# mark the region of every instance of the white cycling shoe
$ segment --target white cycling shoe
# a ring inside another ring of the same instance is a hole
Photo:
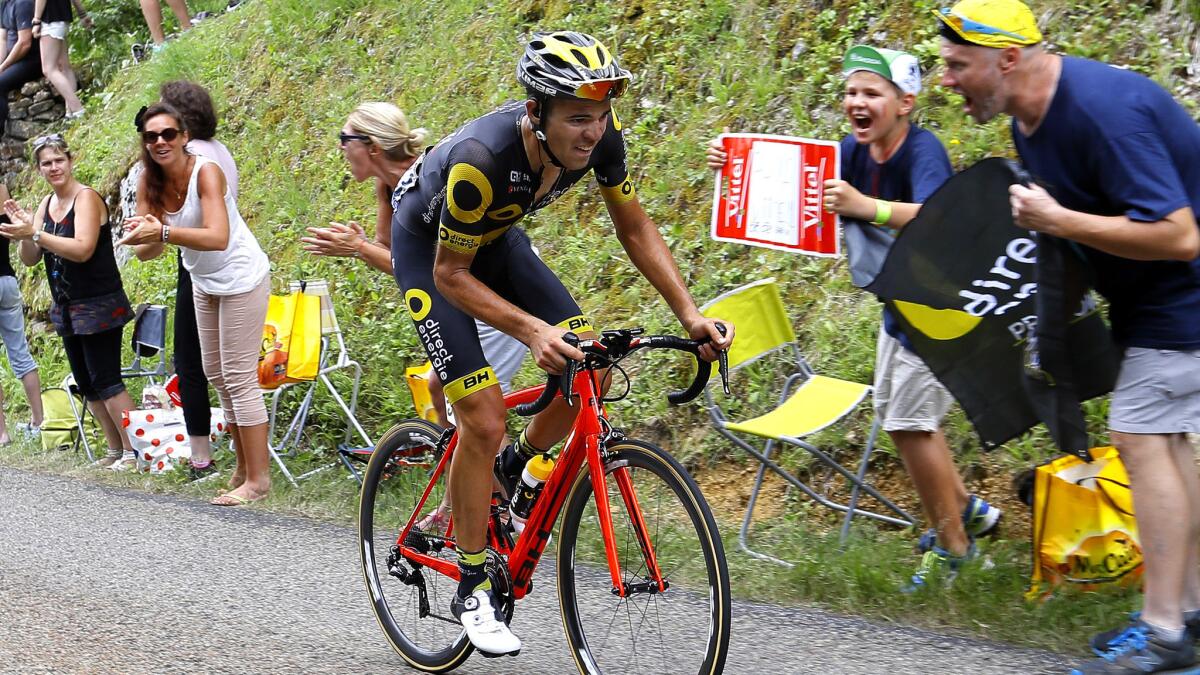
[[[484,657],[515,656],[520,652],[522,644],[519,638],[513,634],[505,622],[491,591],[479,589],[463,600],[456,594],[451,603],[452,614],[462,623],[472,644]]]

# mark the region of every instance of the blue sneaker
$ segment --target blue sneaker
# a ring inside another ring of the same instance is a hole
[[[1141,612],[1137,611],[1129,614],[1129,624],[1096,634],[1089,640],[1089,646],[1096,655],[1102,656],[1120,643],[1124,633],[1134,626],[1139,623]],[[1184,614],[1185,624],[1185,629],[1189,638],[1193,641],[1200,640],[1200,612],[1189,612]]]
[[[1109,650],[1099,657],[1072,671],[1072,675],[1139,675],[1153,673],[1195,673],[1196,658],[1194,645],[1190,635],[1177,642],[1168,642],[1162,639],[1146,624],[1137,619],[1109,642]]]
[[[961,517],[965,533],[972,542],[977,538],[988,535],[993,533],[1002,515],[1001,509],[991,505],[979,496],[971,494]],[[933,527],[920,534],[916,548],[917,553],[924,553],[933,549],[936,545],[936,531]]]
[[[940,580],[943,586],[948,586],[952,584],[963,564],[976,557],[976,548],[972,541],[967,552],[964,556],[956,556],[935,545],[929,550],[925,552],[918,568],[911,577],[900,589],[902,593],[911,594],[932,586],[936,580]]]

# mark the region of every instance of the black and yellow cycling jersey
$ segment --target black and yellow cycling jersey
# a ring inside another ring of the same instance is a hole
[[[610,115],[606,131],[594,150],[587,166],[579,170],[563,170],[555,184],[543,197],[535,202],[540,179],[531,169],[522,138],[521,122],[525,114],[524,102],[514,101],[468,123],[443,139],[414,164],[397,186],[392,199],[397,218],[395,223],[415,234],[436,234],[440,244],[454,251],[469,253],[498,238],[510,226],[524,216],[551,203],[590,172],[594,173],[601,190],[608,202],[622,203],[634,197],[634,190],[626,165],[624,144],[615,112]]]
[[[433,268],[438,246],[474,255],[470,273],[503,298],[549,324],[580,333],[592,330],[592,324],[557,277],[537,256],[523,230],[512,225],[522,217],[550,203],[593,170],[608,203],[625,203],[635,196],[625,163],[625,148],[615,113],[584,170],[563,170],[555,185],[539,201],[534,199],[540,178],[531,170],[519,126],[525,114],[524,102],[511,102],[461,127],[424,154],[410,169],[393,192],[392,253],[393,272],[402,291],[412,320],[450,403],[499,383],[482,350],[473,318],[449,302],[434,285]]]

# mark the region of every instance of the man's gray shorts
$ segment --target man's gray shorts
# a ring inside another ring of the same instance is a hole
[[[502,391],[506,393],[511,392],[512,382],[525,358],[529,353],[528,348],[518,340],[502,332],[483,322],[475,320],[483,353],[488,363],[493,368]]]
[[[1167,434],[1183,432],[1200,433],[1200,351],[1178,351],[1131,347],[1126,350],[1110,404],[1109,427],[1112,431],[1136,434]]]
[[[16,276],[0,276],[0,338],[2,338],[11,367],[18,379],[38,368],[31,356],[25,333],[25,324],[23,316],[23,305]]]
[[[954,399],[919,356],[903,347],[897,339],[887,334],[881,327],[878,341],[874,388],[874,408],[884,431],[918,431],[933,432],[939,429],[942,421]]]

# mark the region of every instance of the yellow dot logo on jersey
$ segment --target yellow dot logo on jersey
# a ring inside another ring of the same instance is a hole
[[[948,309],[938,310],[925,305],[895,300],[895,306],[906,320],[925,335],[932,339],[945,341],[957,339],[972,331],[978,324],[981,319],[959,310]]]
[[[428,315],[432,308],[432,303],[430,295],[421,289],[414,288],[409,290],[405,294],[405,300],[408,310],[413,321],[421,321]]]
[[[495,221],[504,221],[514,219],[522,215],[522,210],[520,206],[516,204],[510,204],[510,205],[488,212],[486,216]]]
[[[447,205],[451,215],[461,223],[468,224],[477,222],[483,218],[493,199],[492,187],[484,174],[474,166],[464,163],[457,163],[449,171],[446,195]]]

